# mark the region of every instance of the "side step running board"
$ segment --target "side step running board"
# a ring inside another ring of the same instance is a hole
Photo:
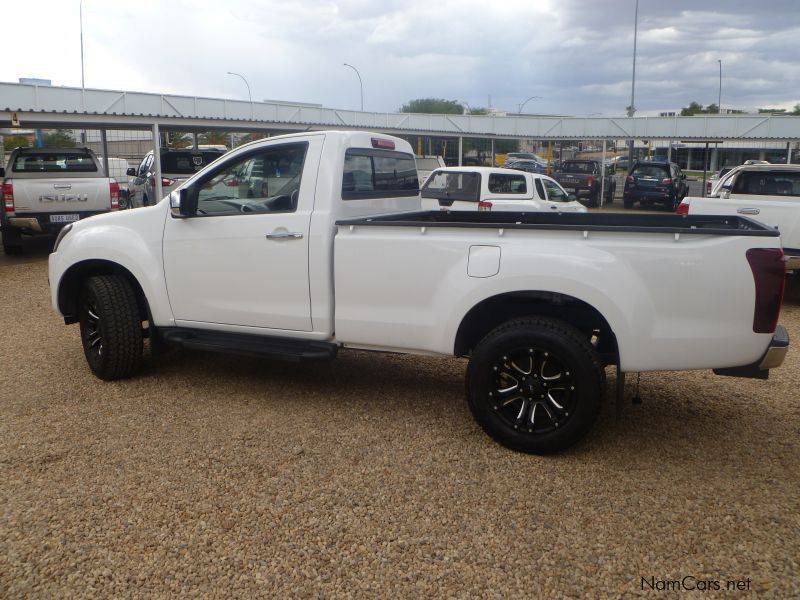
[[[254,356],[294,362],[309,360],[330,360],[336,357],[339,345],[327,342],[313,341],[215,331],[172,327],[158,328],[158,335],[166,342],[190,349]]]

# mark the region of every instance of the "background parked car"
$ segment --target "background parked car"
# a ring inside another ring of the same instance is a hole
[[[172,150],[162,149],[161,157],[162,197],[168,194],[182,182],[224,154],[224,151],[217,149],[208,149],[200,150],[186,149]],[[147,206],[158,202],[155,178],[154,151],[149,151],[138,167],[128,169],[127,173],[131,178],[128,185],[130,207],[136,207]]]
[[[635,202],[639,202],[642,207],[648,207],[655,203],[663,204],[667,210],[675,210],[682,200],[688,194],[688,184],[685,176],[676,163],[652,161],[635,161],[632,166],[626,178],[623,194],[624,208],[632,208]]]
[[[538,161],[526,159],[518,159],[511,162],[508,162],[506,168],[524,171],[532,173],[546,174],[547,168]]]
[[[434,170],[421,188],[422,210],[507,211],[522,212],[586,212],[586,208],[569,195],[554,179],[541,174],[501,168],[479,167],[453,167]]]
[[[128,162],[125,158],[109,157],[109,176],[118,182],[120,195],[119,200],[119,209],[121,210],[129,208],[128,176],[127,173],[129,166]],[[101,167],[104,163],[103,157],[97,157]]]
[[[588,206],[593,207],[599,206],[602,193],[606,203],[613,202],[616,186],[613,176],[613,170],[606,164],[601,170],[601,162],[596,160],[567,160],[561,164],[554,178],[570,193],[574,193],[579,200],[584,199]]]

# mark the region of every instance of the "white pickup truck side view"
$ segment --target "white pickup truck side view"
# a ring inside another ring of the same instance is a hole
[[[5,177],[2,182],[2,192],[4,209],[0,216],[5,254],[18,254],[22,249],[22,235],[56,234],[64,225],[94,215],[118,210],[120,189],[116,180],[105,176],[104,169],[93,152],[86,148],[17,148],[12,152],[7,169],[0,169],[0,177]]]
[[[787,269],[800,270],[800,165],[775,165],[767,163],[738,166],[722,176],[709,197],[686,197],[677,210],[678,214],[703,215],[744,215],[779,230],[786,258]]]
[[[746,218],[601,214],[419,211],[418,183],[411,146],[400,138],[363,132],[313,132],[276,137],[239,147],[195,175],[155,206],[96,217],[63,229],[48,263],[53,305],[68,324],[78,322],[88,366],[100,378],[108,380],[135,375],[142,361],[144,337],[154,350],[162,341],[193,348],[296,360],[333,358],[340,348],[468,357],[467,398],[473,415],[488,434],[509,448],[540,454],[566,448],[586,434],[595,420],[605,385],[605,365],[616,365],[621,372],[713,368],[727,374],[762,378],[782,363],[789,341],[785,329],[777,325],[783,290],[783,256],[776,232]],[[258,196],[243,195],[237,177],[250,161],[259,161],[264,180]],[[277,176],[276,166],[287,164],[293,177]]]

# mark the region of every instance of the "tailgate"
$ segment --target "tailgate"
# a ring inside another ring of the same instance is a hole
[[[109,180],[105,178],[78,178],[21,179],[12,179],[14,195],[15,211],[20,213],[29,212],[65,212],[104,211],[110,209],[110,189]]]
[[[563,173],[558,176],[557,180],[564,188],[588,188],[587,176],[581,174]]]

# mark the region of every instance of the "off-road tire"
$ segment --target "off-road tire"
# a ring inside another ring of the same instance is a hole
[[[601,397],[605,388],[605,373],[597,352],[586,336],[572,326],[556,319],[532,316],[512,320],[496,328],[486,335],[474,350],[467,369],[466,390],[469,407],[477,422],[490,437],[510,449],[531,454],[546,454],[559,451],[573,445],[586,435],[597,418]]]
[[[86,280],[81,291],[79,306],[79,317],[81,337],[85,355],[90,368],[97,377],[104,380],[112,380],[130,377],[138,371],[141,365],[143,346],[142,321],[136,295],[129,281],[123,277],[116,275],[93,276]]]
[[[17,255],[21,253],[23,249],[22,244],[21,235],[15,230],[5,227],[2,233],[3,248],[6,255]]]

